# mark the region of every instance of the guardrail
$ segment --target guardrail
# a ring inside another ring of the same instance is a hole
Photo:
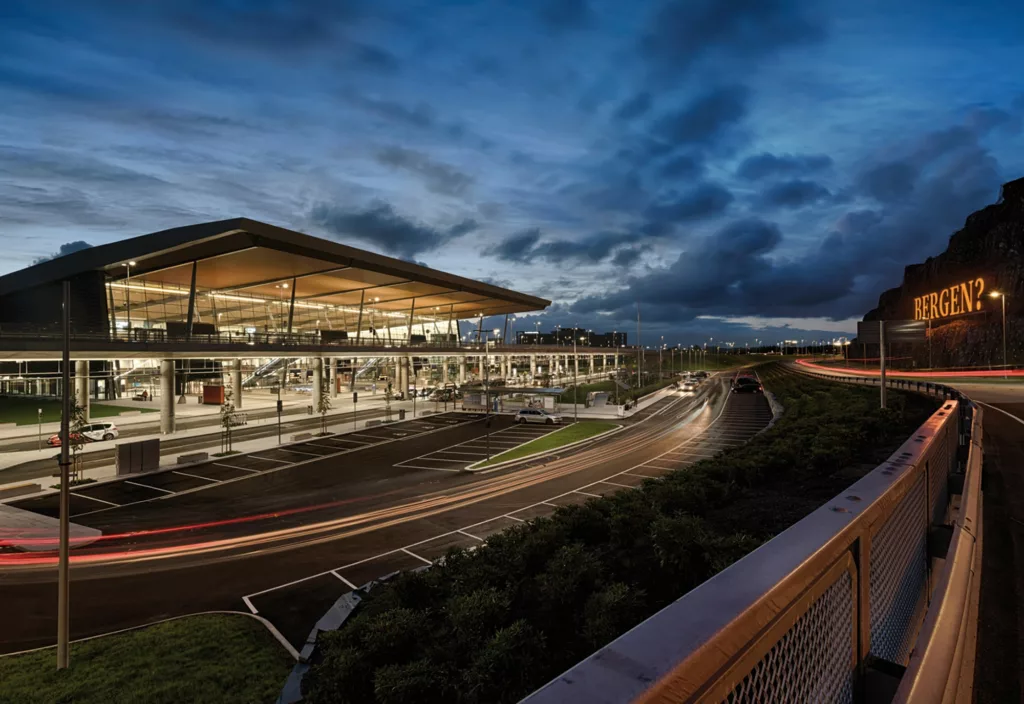
[[[939,702],[962,685],[958,669],[970,647],[970,613],[964,597],[977,583],[971,570],[981,564],[975,537],[980,529],[980,412],[951,388],[923,382],[920,388],[944,398],[943,406],[884,463],[813,513],[526,698],[528,704],[564,702],[845,702],[876,701]],[[960,511],[950,516],[950,496],[961,493]]]

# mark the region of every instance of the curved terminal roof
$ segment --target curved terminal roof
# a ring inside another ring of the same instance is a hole
[[[464,318],[544,309],[551,301],[257,221],[238,218],[169,229],[83,250],[0,277],[0,296],[93,271],[103,273],[108,282],[124,281],[130,273],[131,286],[163,286],[165,291],[189,291],[195,262],[196,290],[279,299],[283,285],[293,286],[296,304],[338,306],[360,306],[361,299],[379,311],[410,312],[414,304],[415,315]]]

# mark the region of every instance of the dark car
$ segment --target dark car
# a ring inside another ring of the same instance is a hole
[[[734,380],[732,387],[732,393],[763,393],[763,387],[757,379],[750,377],[739,377]]]

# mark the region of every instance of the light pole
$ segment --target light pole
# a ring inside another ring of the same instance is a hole
[[[573,336],[573,347],[574,363],[573,367],[574,391],[573,398],[574,422],[578,422],[578,386],[577,375],[578,363],[576,337],[575,333]]]
[[[1002,345],[1003,355],[1004,379],[1008,378],[1008,367],[1006,341],[1006,326],[1005,303],[1006,298],[1005,293],[997,292],[990,293],[990,297],[997,297],[1001,299],[1002,315]]]

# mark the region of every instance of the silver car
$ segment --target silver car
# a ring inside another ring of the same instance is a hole
[[[514,423],[560,424],[562,421],[562,416],[540,409],[520,409],[514,418]]]

